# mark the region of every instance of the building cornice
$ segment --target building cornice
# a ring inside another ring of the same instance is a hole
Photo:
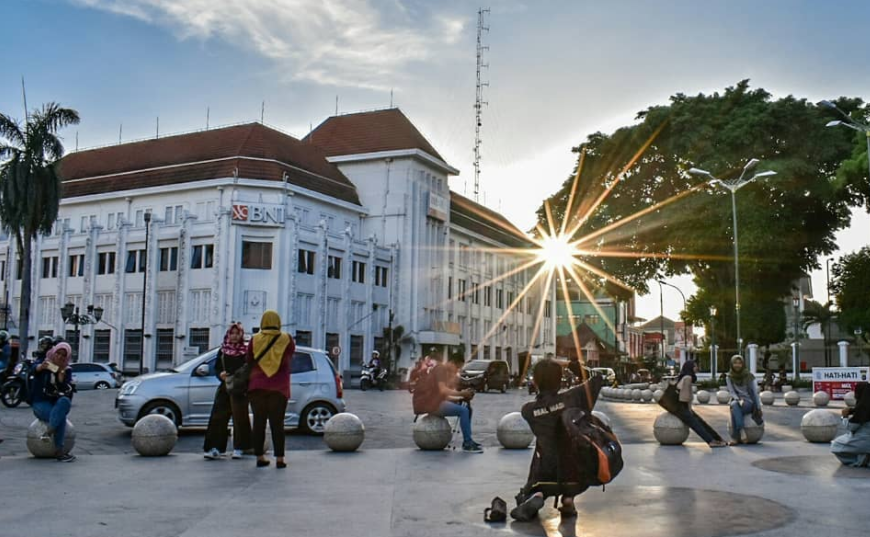
[[[400,150],[381,151],[368,153],[346,155],[342,155],[327,157],[328,161],[334,164],[374,160],[381,160],[389,158],[416,158],[434,166],[449,175],[459,176],[460,172],[458,169],[451,166],[444,161],[431,155],[428,153],[419,149],[406,149]]]

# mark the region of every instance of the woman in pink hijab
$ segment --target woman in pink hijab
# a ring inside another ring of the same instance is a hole
[[[69,364],[72,352],[70,345],[61,341],[48,351],[45,359],[34,366],[34,374],[31,388],[33,412],[37,418],[47,423],[46,433],[40,438],[42,442],[54,442],[56,458],[62,462],[72,462],[77,458],[69,453],[64,453],[64,442],[67,417],[71,409],[71,401],[73,394],[73,387],[71,381],[72,374]]]

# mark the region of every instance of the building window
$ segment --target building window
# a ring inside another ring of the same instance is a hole
[[[310,331],[301,331],[297,330],[296,333],[295,342],[297,346],[311,346],[311,342],[312,334]]]
[[[468,267],[469,261],[469,257],[470,253],[469,250],[469,246],[465,244],[460,244],[460,256],[459,254],[460,262],[460,267]]]
[[[375,267],[375,285],[382,287],[387,287],[388,283],[388,271],[387,267]]]
[[[328,256],[328,260],[327,275],[328,278],[337,279],[341,279],[341,264],[342,258],[335,256]]]
[[[353,282],[358,283],[365,283],[365,275],[366,263],[358,261],[352,261],[352,278]]]
[[[144,216],[145,213],[152,213],[152,209],[148,208],[149,209],[140,209],[136,210],[135,215],[135,227],[145,227]]]
[[[508,294],[508,298],[507,303],[508,301],[508,307],[512,307],[514,302],[514,295],[513,291],[509,291]]]
[[[65,331],[64,338],[71,348],[72,353],[70,362],[76,362],[80,360],[79,351],[79,342],[76,331],[73,329],[69,329]]]
[[[7,261],[4,260],[0,261],[0,281],[5,281],[6,271],[6,262]]]
[[[349,358],[351,366],[362,366],[363,360],[364,337],[360,335],[352,335],[350,338],[350,353]]]
[[[480,285],[475,285],[472,291],[472,303],[475,304],[480,304]]]
[[[212,268],[214,260],[214,244],[207,244],[205,245],[195,245],[192,247],[191,264],[191,269],[195,269]]]
[[[58,274],[58,270],[59,258],[56,256],[52,257],[46,257],[42,259],[42,278],[57,278]]]
[[[127,253],[127,257],[125,265],[125,273],[145,272],[146,263],[147,259],[145,254],[145,250],[129,250]]]
[[[491,307],[492,303],[492,290],[491,286],[486,286],[484,289],[484,305],[488,307]]]
[[[315,251],[300,249],[298,252],[298,264],[297,271],[300,273],[313,275],[315,270],[314,264],[315,260]]]
[[[98,255],[98,262],[97,273],[100,275],[111,274],[115,274],[116,252],[100,252]]]
[[[173,366],[174,343],[174,329],[157,329],[156,340],[156,370],[162,370],[169,369]]]
[[[466,302],[466,297],[467,283],[465,279],[458,279],[458,290],[457,288],[458,295],[458,299],[463,302]]]
[[[69,256],[69,266],[68,277],[79,277],[84,275],[84,254],[77,254]]]
[[[271,270],[272,266],[272,242],[262,242],[242,241],[242,268],[247,269]]]
[[[551,318],[551,301],[546,299],[545,304],[545,318]]]
[[[175,205],[173,206],[166,206],[164,216],[165,224],[169,225],[180,224],[182,223],[183,215],[183,205]]]
[[[207,352],[210,346],[209,338],[210,338],[210,328],[191,328],[188,342],[190,347],[197,347],[199,353],[203,353]]]
[[[172,271],[177,271],[178,253],[178,247],[167,247],[165,248],[160,248],[160,258],[159,269],[161,272]]]
[[[453,293],[453,277],[449,275],[448,279],[448,283],[447,296],[448,299],[452,299]]]
[[[129,329],[124,331],[124,348],[123,359],[124,357],[123,368],[126,371],[138,371],[142,350],[142,331],[138,329],[134,330]]]
[[[497,289],[496,292],[496,307],[500,309],[504,309],[504,304],[503,300],[504,296],[504,293],[502,289]]]
[[[94,330],[93,357],[93,361],[97,363],[108,363],[110,358],[111,334],[111,330]]]

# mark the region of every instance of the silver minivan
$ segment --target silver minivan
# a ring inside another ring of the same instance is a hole
[[[171,419],[180,427],[207,426],[219,380],[215,374],[215,365],[218,349],[216,348],[169,371],[149,374],[129,380],[121,388],[114,402],[121,422],[131,427],[144,416],[150,414],[161,414]],[[322,434],[326,422],[337,413],[344,412],[346,408],[341,380],[325,351],[298,346],[291,362],[291,395],[285,414],[285,428],[299,428],[312,434]]]

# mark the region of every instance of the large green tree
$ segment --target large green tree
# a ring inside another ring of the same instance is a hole
[[[870,247],[864,247],[860,251],[845,255],[832,269],[833,276],[831,288],[835,295],[840,312],[838,319],[840,326],[851,332],[860,328],[863,333],[865,341],[870,341]]]
[[[751,89],[745,80],[721,93],[673,96],[668,105],[650,107],[637,115],[638,123],[609,134],[595,133],[574,150],[582,154],[582,171],[568,220],[580,226],[573,238],[594,237],[579,245],[589,251],[582,259],[619,277],[643,293],[652,277],[691,272],[700,291],[688,301],[687,318],[696,323],[709,321],[709,306],[717,306],[717,341],[724,349],[736,347],[732,217],[730,193],[687,171],[693,167],[704,169],[725,180],[737,177],[750,157],[762,160],[758,170],[774,170],[778,175],[750,184],[737,192],[741,288],[741,330],[745,341],[765,345],[781,341],[785,335],[785,315],[782,299],[793,292],[792,283],[807,271],[818,267],[817,258],[836,249],[834,232],[848,225],[852,198],[835,175],[842,161],[852,154],[854,143],[851,130],[824,128],[837,113],[792,96],[775,99],[763,89]],[[575,174],[548,200],[556,222],[565,217]],[[836,105],[848,112],[861,112],[862,101],[840,98]],[[546,226],[547,216],[543,206],[538,210],[539,221]]]
[[[61,193],[61,188],[57,162],[64,154],[63,144],[57,133],[62,128],[79,122],[79,115],[75,110],[64,108],[55,103],[47,103],[40,109],[28,114],[23,125],[7,115],[0,114],[0,206],[0,223],[15,236],[21,261],[21,295],[19,315],[20,354],[26,357],[31,299],[32,245],[37,233],[50,233],[57,218]]]
[[[819,324],[821,330],[823,335],[825,356],[825,366],[831,366],[833,361],[830,351],[830,336],[832,324],[836,324],[837,315],[833,308],[833,303],[829,301],[824,304],[812,300],[806,302],[804,310],[802,313],[801,326],[805,330],[814,324]]]

